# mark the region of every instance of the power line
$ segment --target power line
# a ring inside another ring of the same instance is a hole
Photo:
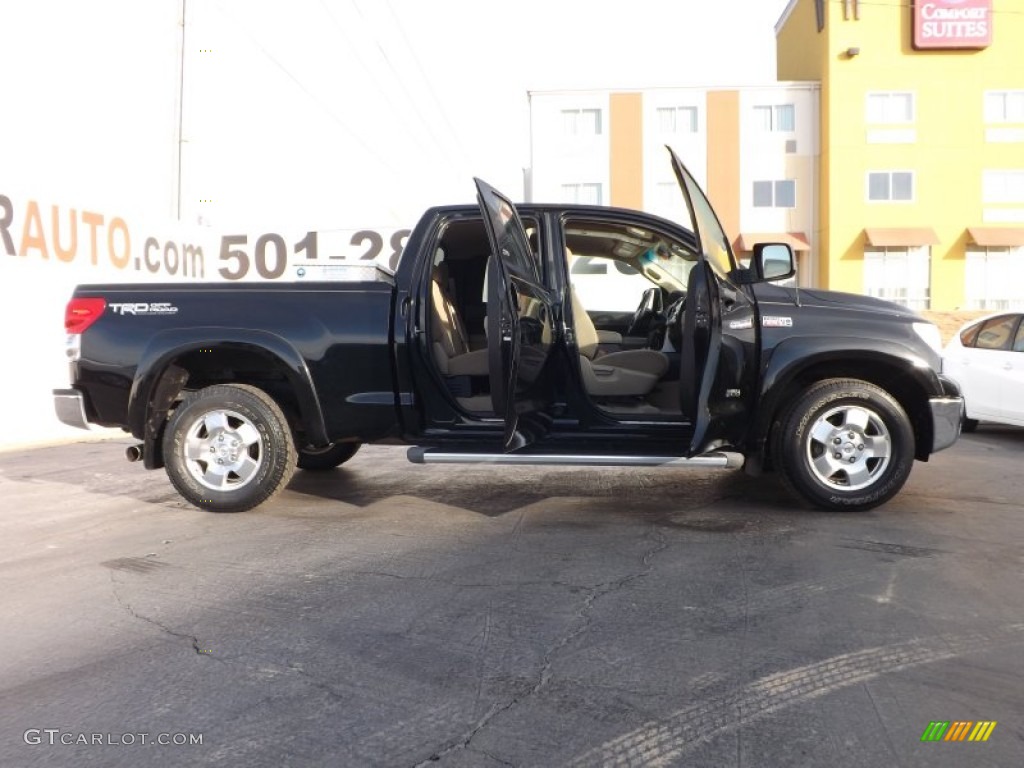
[[[180,57],[179,78],[177,98],[177,126],[176,159],[177,172],[176,179],[176,217],[180,222],[182,215],[182,179],[183,173],[184,113],[185,75],[186,45],[186,0],[181,0],[181,14]]]
[[[400,175],[390,162],[386,160],[357,134],[345,121],[341,119],[329,105],[325,103],[285,66],[264,46],[239,23],[237,27],[262,54],[318,106],[354,140],[359,147],[396,177]],[[217,6],[226,17],[234,19],[232,15],[226,11],[221,2],[215,2]],[[396,210],[388,204],[388,209],[396,219],[400,218]]]
[[[441,104],[432,85],[430,78],[426,74],[398,16],[395,12],[389,0],[384,0],[384,4],[393,19],[419,73],[426,86],[428,92],[450,133],[463,158],[467,171],[471,163],[457,132],[450,120],[446,111]]]
[[[416,114],[439,149],[451,163],[450,153],[443,142],[439,138],[435,132],[432,124],[423,114],[416,100],[406,85],[404,78],[400,75],[380,41],[375,31],[373,35],[375,45],[413,108]],[[370,27],[362,11],[354,0],[348,0],[359,15],[366,27]]]
[[[346,28],[339,20],[325,0],[320,0],[320,4],[326,14],[337,31],[341,35],[362,69],[371,80],[377,92],[383,95],[392,111],[396,117],[401,117],[406,114],[393,99],[390,92],[379,79],[376,68],[369,66],[361,54],[358,47]],[[418,132],[415,139],[422,150],[428,151],[428,145],[423,143]]]

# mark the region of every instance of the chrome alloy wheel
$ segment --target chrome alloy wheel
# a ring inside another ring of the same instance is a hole
[[[245,486],[255,477],[263,462],[264,454],[262,439],[259,431],[252,422],[235,411],[227,410],[212,410],[202,415],[189,426],[184,444],[184,456],[187,469],[197,482],[209,489],[219,491],[231,491]]]
[[[870,409],[855,405],[845,405],[830,409],[818,417],[808,434],[806,446],[808,465],[814,476],[826,486],[849,491],[863,489],[873,484],[885,471],[892,453],[892,442],[889,431],[880,417]]]

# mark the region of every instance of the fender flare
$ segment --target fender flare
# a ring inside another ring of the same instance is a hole
[[[327,440],[325,422],[321,407],[309,369],[302,355],[286,340],[269,332],[244,328],[196,327],[164,330],[154,335],[143,350],[133,381],[129,397],[128,426],[133,435],[146,441],[147,448],[151,448],[163,420],[158,406],[156,414],[151,414],[151,406],[154,396],[173,397],[180,387],[171,392],[160,392],[159,384],[169,373],[184,383],[183,370],[173,364],[183,355],[203,349],[230,346],[263,354],[275,360],[281,367],[294,390],[303,427],[315,442],[326,444]],[[156,451],[146,450],[144,456],[157,461]]]
[[[773,348],[770,358],[763,365],[757,412],[750,444],[756,456],[763,456],[765,442],[770,431],[774,417],[782,403],[782,397],[791,383],[804,371],[821,364],[843,363],[855,366],[858,362],[884,365],[914,382],[926,396],[940,396],[944,391],[937,374],[926,359],[909,347],[895,340],[873,338],[868,341],[870,348],[866,347],[866,339],[853,337],[812,336],[785,339]],[[852,372],[845,376],[856,377],[856,373]]]

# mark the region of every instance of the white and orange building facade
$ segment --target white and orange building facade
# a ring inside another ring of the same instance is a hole
[[[670,144],[704,185],[737,251],[743,253],[759,240],[786,240],[798,251],[800,284],[879,296],[922,310],[989,310],[1024,307],[1024,55],[1024,6],[1013,0],[792,0],[776,26],[779,84],[722,90],[695,88],[531,93],[532,197],[538,200],[569,200],[635,207],[679,219],[681,203],[662,146]]]
[[[564,91],[531,93],[531,198],[536,200],[593,203],[641,209],[678,221],[685,220],[685,207],[664,146],[671,146],[707,191],[739,255],[748,253],[757,241],[788,241],[799,255],[801,284],[814,285],[819,151],[817,83],[782,83],[770,86],[727,89],[665,88],[636,91]]]

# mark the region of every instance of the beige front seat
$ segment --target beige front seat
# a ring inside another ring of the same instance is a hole
[[[646,349],[628,350],[599,355],[599,333],[573,289],[570,287],[572,309],[584,386],[588,394],[595,396],[643,396],[649,394],[669,367],[669,359],[661,351]]]

